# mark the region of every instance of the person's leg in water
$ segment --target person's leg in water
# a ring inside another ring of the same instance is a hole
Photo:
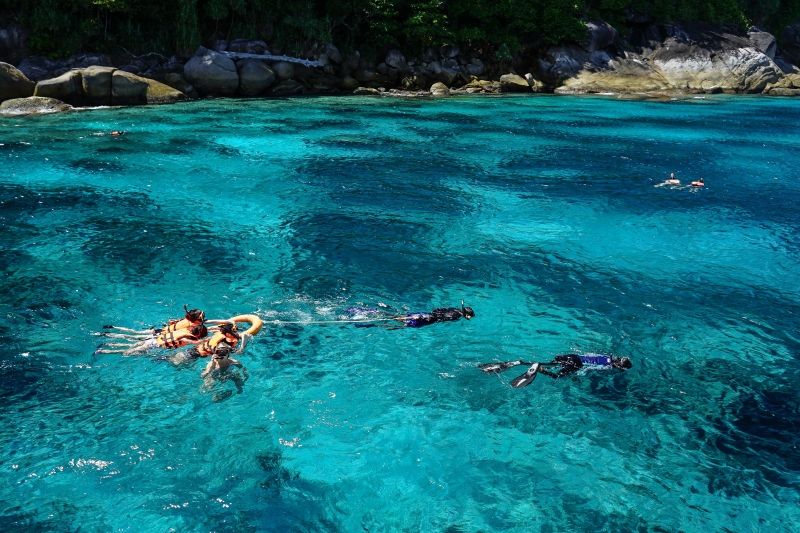
[[[108,338],[111,338],[136,341],[140,340],[144,340],[152,337],[154,335],[148,334],[139,334],[135,335],[131,334],[111,333],[105,333],[101,335]]]
[[[102,348],[99,348],[93,353],[98,354],[110,354],[117,353],[122,354],[125,356],[139,355],[144,353],[151,349],[158,347],[155,339],[147,339],[149,340],[142,341],[135,344],[121,344],[117,343],[108,345],[106,346],[119,347],[123,347],[128,349],[120,349],[110,350]]]
[[[157,333],[157,330],[154,328],[148,328],[144,330],[137,330],[129,328],[122,327],[116,326],[103,326],[104,329],[112,329],[123,333],[127,333],[141,335],[153,335]]]
[[[539,373],[546,375],[554,379],[558,379],[577,372],[584,365],[577,355],[570,354],[568,355],[559,355],[551,363],[544,363],[540,366]],[[555,374],[545,369],[544,366],[561,366]]]

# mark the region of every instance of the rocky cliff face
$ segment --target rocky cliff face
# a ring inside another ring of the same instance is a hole
[[[774,37],[766,32],[752,31],[744,35],[737,35],[721,29],[699,24],[686,25],[651,26],[634,33],[635,42],[617,43],[592,53],[581,54],[579,50],[566,53],[555,47],[544,52],[542,74],[554,81],[552,74],[554,70],[559,74],[561,83],[556,92],[563,93],[622,92],[643,92],[657,90],[692,92],[762,93],[780,81],[786,74],[775,61],[776,46]],[[568,55],[573,61],[569,68],[559,68],[549,58],[557,59]]]
[[[785,96],[800,95],[800,23],[787,29],[780,48],[774,36],[753,28],[746,32],[700,24],[654,24],[648,14],[629,14],[627,31],[622,33],[604,21],[587,21],[583,43],[529,47],[508,63],[456,45],[427,48],[414,58],[392,48],[371,61],[356,52],[346,57],[331,43],[317,45],[300,58],[276,57],[280,52],[261,41],[238,40],[216,42],[211,50],[201,47],[189,61],[152,54],[114,57],[100,54],[81,54],[57,62],[40,57],[25,57],[15,70],[11,64],[0,70],[0,86],[6,80],[0,99],[29,96],[36,81],[35,95],[60,99],[74,105],[96,105],[170,102],[169,87],[156,97],[154,83],[161,82],[192,99],[201,96],[283,96],[317,93],[396,94],[408,96],[522,92],[555,92],[560,94],[676,92],[685,93],[760,93]],[[0,44],[19,41],[19,29],[0,37]]]

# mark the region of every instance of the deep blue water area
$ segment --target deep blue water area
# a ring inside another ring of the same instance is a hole
[[[0,120],[0,400],[0,532],[313,532],[800,531],[800,262],[800,100],[720,96],[660,102],[544,96],[453,98],[433,101],[357,98],[222,100]],[[239,358],[250,376],[239,395],[229,380],[208,388],[199,375],[206,361],[178,367],[146,356],[94,355],[104,323],[143,328],[181,315],[185,302],[215,319],[255,312],[268,322]],[[592,352],[631,357],[631,371],[594,371],[555,381],[543,375],[523,390],[507,385],[525,366],[487,377],[476,366],[493,361],[546,361],[558,354]],[[417,329],[358,328],[340,322],[351,305],[402,313],[459,305],[462,299],[476,311],[476,318]],[[683,184],[702,177],[706,188],[657,187],[673,171]]]

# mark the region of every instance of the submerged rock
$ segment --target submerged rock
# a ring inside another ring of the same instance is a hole
[[[233,94],[240,85],[235,63],[229,58],[211,50],[200,47],[194,56],[184,65],[184,74],[186,78],[197,90],[202,95],[217,95],[228,96]]]
[[[0,104],[0,115],[6,115],[10,116],[34,114],[47,114],[66,111],[72,107],[59,100],[51,98],[32,96],[32,97],[12,99],[8,100]]]
[[[8,63],[0,62],[0,102],[11,99],[24,98],[33,96],[35,88],[35,83],[31,81],[18,69]]]

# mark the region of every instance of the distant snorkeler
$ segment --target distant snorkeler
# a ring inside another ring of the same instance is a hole
[[[655,185],[655,187],[659,187],[667,185],[680,185],[680,180],[676,179],[674,173],[670,173],[670,178],[666,180],[662,183]]]
[[[538,374],[542,374],[557,379],[573,374],[585,367],[589,369],[609,369],[613,368],[625,371],[633,367],[629,357],[614,357],[610,355],[594,354],[577,355],[573,354],[557,355],[550,363],[514,361],[508,362],[483,364],[478,367],[486,374],[497,374],[518,365],[531,365],[525,373],[511,381],[510,385],[515,388],[523,388],[530,384]],[[548,371],[545,367],[559,367],[556,372]]]
[[[200,325],[187,329],[180,329],[176,331],[163,331],[154,337],[147,338],[138,342],[118,343],[109,343],[100,345],[94,354],[104,354],[119,353],[125,356],[140,355],[159,348],[170,350],[177,349],[189,345],[200,344],[204,342],[202,339],[208,335],[208,331],[205,325]]]
[[[411,328],[417,328],[442,322],[447,322],[456,321],[462,318],[469,320],[475,316],[473,309],[464,305],[463,299],[461,303],[461,308],[439,308],[433,309],[430,313],[418,312],[414,312],[399,316],[390,317],[386,318],[384,323],[380,324],[370,323],[355,323],[356,327],[364,328],[375,327],[381,327],[390,329]],[[352,315],[370,313],[376,311],[373,309],[351,308],[347,311]],[[400,322],[403,324],[395,324],[390,322]]]
[[[693,187],[704,187],[704,179],[702,178],[697,179],[699,180],[693,181],[691,182],[690,186]]]

